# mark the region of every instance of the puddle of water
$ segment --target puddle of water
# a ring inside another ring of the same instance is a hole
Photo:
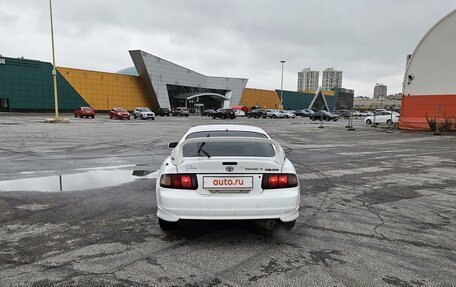
[[[0,181],[0,191],[30,191],[53,192],[64,191],[64,192],[94,189],[105,187],[116,186],[130,182],[131,182],[140,178],[156,178],[158,171],[142,170],[111,170],[113,169],[101,170],[97,169],[79,173],[54,176],[50,176]]]

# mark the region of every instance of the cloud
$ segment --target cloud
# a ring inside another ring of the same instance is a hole
[[[400,92],[406,54],[411,53],[420,39],[433,24],[453,9],[453,1],[441,0],[438,5],[431,1],[422,0],[382,1],[350,0],[306,1],[290,0],[286,1],[240,0],[225,1],[195,0],[190,1],[106,0],[89,1],[53,0],[57,62],[61,66],[108,71],[113,72],[132,65],[128,49],[141,49],[158,56],[208,75],[243,77],[249,78],[248,87],[272,89],[280,87],[281,60],[285,58],[284,88],[295,91],[297,83],[297,72],[306,67],[321,71],[329,66],[344,71],[343,87],[355,89],[356,95],[371,96],[376,82],[383,82],[389,86],[389,92]],[[0,53],[6,56],[32,58],[50,61],[50,45],[48,0],[13,0],[0,3],[0,24],[2,28],[2,44]]]

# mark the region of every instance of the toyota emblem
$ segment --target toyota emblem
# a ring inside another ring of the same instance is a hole
[[[229,167],[226,167],[226,171],[228,172],[232,172],[234,169],[235,168],[231,166],[227,166]]]

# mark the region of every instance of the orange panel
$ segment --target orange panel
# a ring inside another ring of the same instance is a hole
[[[139,77],[119,74],[93,71],[59,67],[57,69],[62,75],[73,87],[80,95],[93,109],[101,111],[105,110],[109,110],[114,107],[122,107],[128,110],[132,110],[137,107],[146,107],[153,108],[149,98],[143,89]]]
[[[454,119],[456,116],[456,95],[408,95],[402,97],[401,114],[399,124],[399,129],[412,130],[431,130],[425,116],[431,119],[435,119],[439,122],[444,122],[446,118]]]
[[[275,109],[279,108],[280,102],[280,98],[275,90],[267,90],[257,89],[245,88],[242,95],[239,105],[250,107],[257,106],[261,108],[271,108]]]

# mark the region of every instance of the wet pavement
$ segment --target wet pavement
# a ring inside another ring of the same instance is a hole
[[[367,127],[359,120],[355,121],[356,131],[346,131],[344,121],[324,123],[325,129],[307,119],[284,120],[258,119],[215,120],[197,117],[183,118],[158,118],[154,121],[111,121],[103,117],[92,119],[75,119],[69,124],[43,124],[44,115],[2,115],[0,120],[0,286],[246,286],[456,286],[456,170],[455,135],[434,136],[430,133],[389,132],[384,129]],[[216,222],[184,221],[176,232],[164,233],[159,229],[156,216],[155,191],[156,171],[169,152],[167,143],[178,139],[190,126],[211,123],[233,123],[252,124],[263,128],[282,144],[297,170],[301,186],[301,203],[300,216],[293,231],[278,230],[269,232],[248,221]]]

